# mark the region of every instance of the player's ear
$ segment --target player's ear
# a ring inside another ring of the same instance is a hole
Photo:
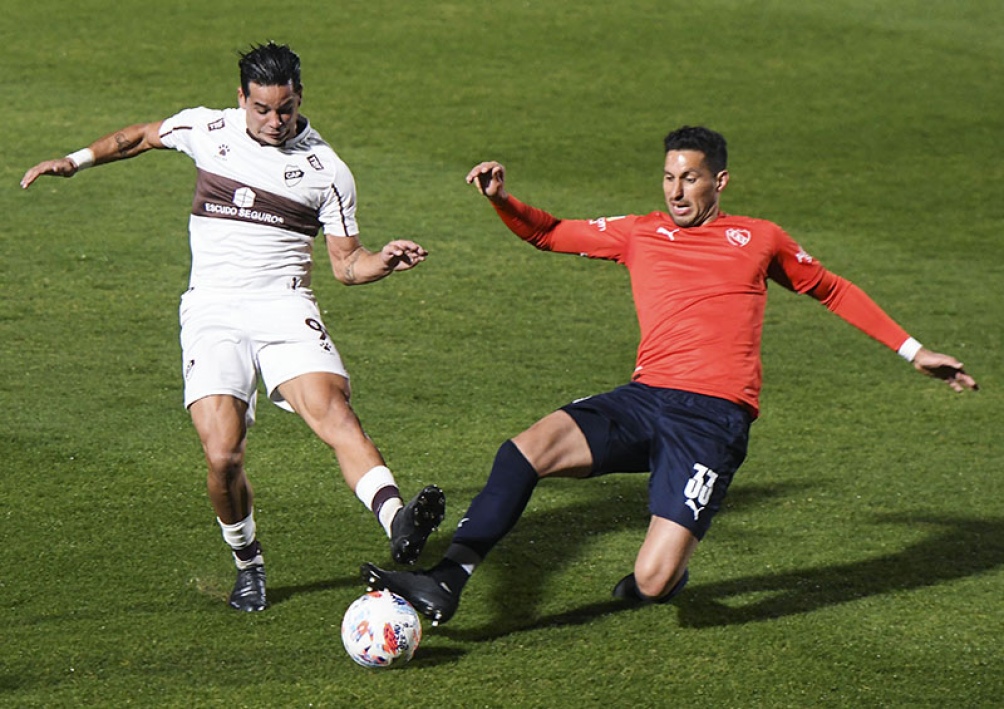
[[[238,86],[237,94],[238,100],[238,104],[240,108],[245,108],[247,98],[245,95],[242,87]]]
[[[727,170],[723,170],[716,175],[716,191],[720,193],[724,190],[729,180],[729,174]]]

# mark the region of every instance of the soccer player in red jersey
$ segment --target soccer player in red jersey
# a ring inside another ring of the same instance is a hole
[[[760,345],[768,280],[821,301],[827,308],[905,358],[920,372],[944,381],[957,392],[978,387],[957,359],[922,347],[859,288],[824,268],[777,225],[763,220],[724,214],[718,202],[729,181],[726,141],[720,134],[702,127],[683,127],[666,136],[663,185],[667,212],[586,220],[560,220],[507,194],[503,165],[484,161],[469,172],[466,182],[477,185],[512,232],[539,249],[617,261],[628,268],[641,332],[633,381],[612,391],[569,404],[543,418],[499,448],[488,480],[462,519],[441,562],[428,572],[390,572],[367,563],[361,570],[366,583],[401,594],[437,624],[453,616],[466,581],[496,543],[515,526],[540,478],[554,476],[585,478],[616,472],[650,472],[650,524],[632,571],[614,586],[614,596],[634,602],[666,602],[688,582],[688,562],[721,504],[731,480],[745,458],[750,424],[757,417],[761,376]]]

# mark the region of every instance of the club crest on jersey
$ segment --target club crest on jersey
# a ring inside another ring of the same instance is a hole
[[[729,228],[726,231],[725,235],[728,242],[734,246],[743,247],[749,243],[751,239],[751,234],[748,230],[742,229]]]
[[[253,206],[257,196],[253,190],[247,187],[241,187],[235,191],[231,202],[236,206],[242,208],[249,208]]]
[[[296,185],[301,181],[305,174],[303,170],[294,165],[287,165],[284,169],[284,179],[287,186],[292,187]]]

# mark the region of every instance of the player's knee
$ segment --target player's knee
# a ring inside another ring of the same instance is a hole
[[[350,408],[332,414],[310,425],[320,439],[326,443],[335,453],[348,452],[364,448],[370,448],[374,445],[364,431],[358,418]]]
[[[532,463],[529,458],[523,451],[514,441],[514,439],[508,439],[499,446],[496,452],[495,460],[513,464],[517,462],[521,465],[526,465],[533,467]]]
[[[660,598],[670,591],[682,575],[685,569],[679,567],[675,564],[660,565],[636,563],[635,570],[635,580],[638,591],[647,598],[656,599]]]
[[[208,468],[210,485],[215,484],[225,486],[242,475],[244,458],[241,451],[224,447],[214,448],[206,446],[205,451],[205,456]]]
[[[358,439],[365,437],[359,419],[346,398],[338,392],[334,392],[331,396],[305,401],[296,411],[319,437],[335,450],[358,443]]]

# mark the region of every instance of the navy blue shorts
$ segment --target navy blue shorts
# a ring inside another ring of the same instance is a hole
[[[721,505],[734,474],[745,459],[752,416],[743,407],[723,399],[672,389],[658,388],[634,382],[605,393],[575,402],[561,408],[573,418],[586,437],[593,457],[593,476],[619,472],[649,472],[649,509],[653,515],[674,521],[688,529],[699,539],[703,538]]]

